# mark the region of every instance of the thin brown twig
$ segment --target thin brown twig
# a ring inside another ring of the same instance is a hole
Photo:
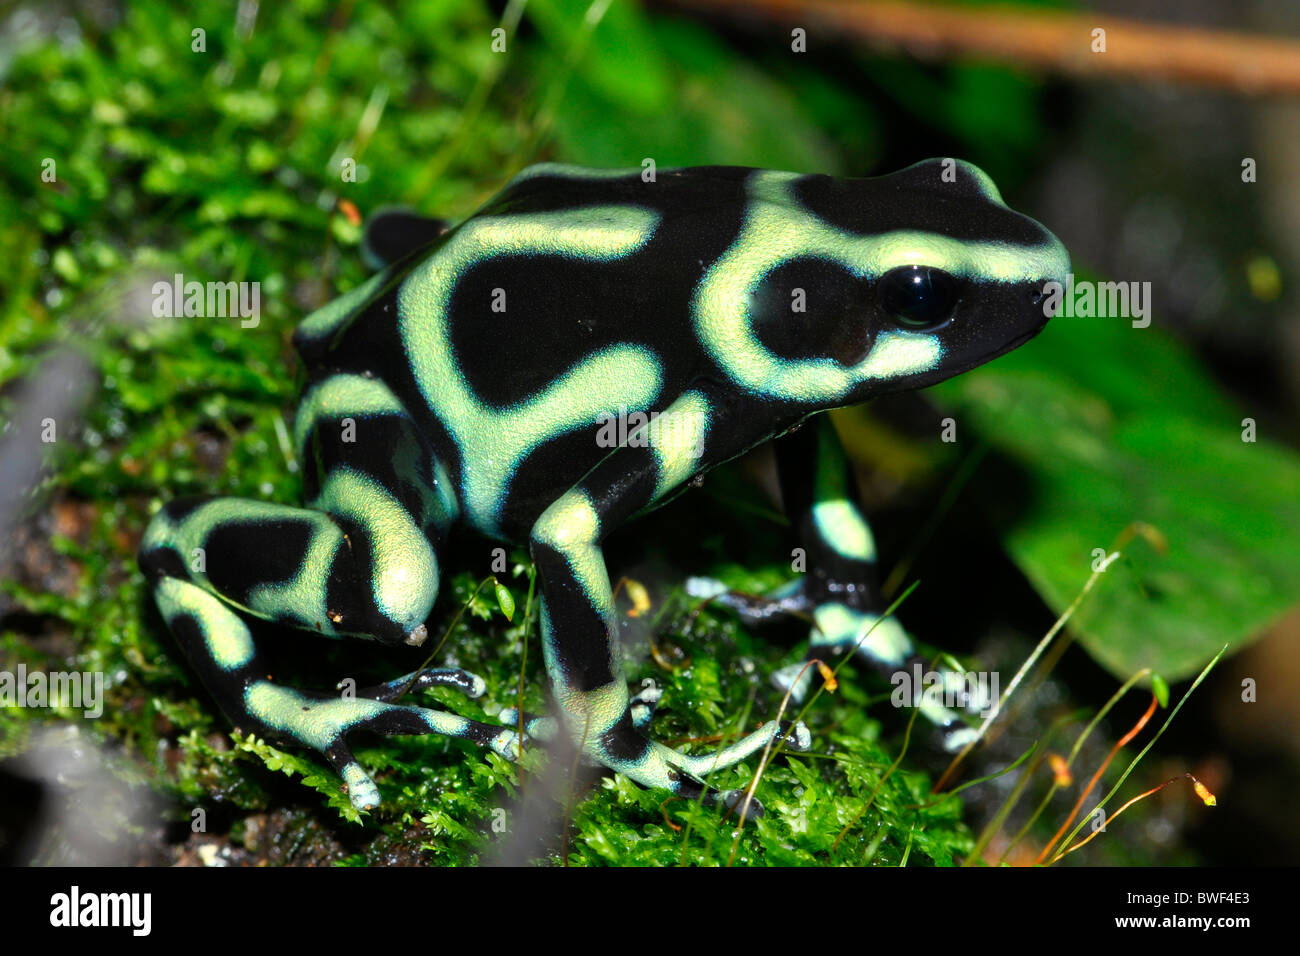
[[[858,4],[841,0],[659,0],[668,5],[698,13],[714,13],[777,21],[807,30],[810,50],[816,42],[838,41],[845,35],[880,46],[899,48],[919,58],[934,60],[958,56],[976,57],[1087,79],[1118,76],[1226,89],[1246,95],[1300,96],[1300,41],[1241,32],[1171,25],[1118,17],[1099,12],[1072,12],[997,5],[978,7],[885,0]],[[1094,52],[1098,30],[1104,30],[1104,52]]]

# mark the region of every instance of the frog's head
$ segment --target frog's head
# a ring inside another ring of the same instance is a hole
[[[1037,222],[1008,208],[989,177],[973,165],[955,160],[929,160],[887,176],[863,179],[759,173],[749,183],[748,219],[740,237],[706,279],[695,306],[701,332],[734,377],[761,392],[825,407],[854,404],[879,394],[931,385],[986,362],[1022,344],[1042,329],[1050,316],[1047,283],[1064,282],[1070,261],[1062,242]],[[745,324],[725,322],[726,302],[744,301]]]

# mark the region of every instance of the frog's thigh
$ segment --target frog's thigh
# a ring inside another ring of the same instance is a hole
[[[448,473],[419,426],[398,397],[382,380],[351,373],[335,373],[313,382],[304,392],[295,421],[295,446],[303,466],[304,496],[309,506],[325,512],[345,523],[362,524],[367,532],[410,537],[413,524],[436,548],[457,518],[458,506]]]
[[[371,602],[377,611],[406,627],[405,634],[424,624],[439,586],[438,551],[459,510],[447,472],[416,422],[390,388],[378,379],[340,372],[317,381],[305,390],[295,423],[295,442],[304,465],[304,493],[310,507],[330,515],[346,533],[353,551],[367,556]]]
[[[641,446],[637,432],[545,511],[533,527],[531,548],[542,584],[542,627],[544,656],[551,684],[566,726],[590,757],[646,786],[662,787],[687,797],[701,794],[701,785],[690,777],[740,761],[783,731],[775,720],[732,746],[711,755],[686,756],[650,740],[636,726],[644,714],[634,711],[619,659],[612,591],[600,544],[605,534],[637,511],[670,493],[693,474],[709,420],[707,403],[697,393],[689,393],[661,415],[658,439]],[[666,424],[690,415],[696,426]]]
[[[440,584],[435,548],[455,516],[455,505],[442,469],[401,404],[383,383],[362,376],[339,374],[314,383],[304,393],[295,428],[309,509],[244,499],[182,500],[164,506],[149,527],[142,548],[142,565],[205,587],[249,614],[330,635],[355,635],[391,642],[423,643],[425,626]]]
[[[512,728],[495,727],[436,710],[357,697],[306,694],[277,684],[267,677],[268,667],[258,652],[246,623],[227,603],[206,590],[180,578],[163,575],[154,581],[154,595],[162,616],[195,670],[233,724],[243,732],[300,743],[324,754],[348,785],[351,802],[360,810],[378,805],[378,788],[352,755],[345,738],[354,731],[363,730],[384,734],[443,734],[487,746],[512,759],[518,752],[516,732]]]
[[[150,577],[166,576],[188,581],[256,617],[333,636],[358,635],[392,643],[421,643],[426,635],[425,622],[437,591],[437,571],[430,545],[409,520],[394,512],[395,535],[374,536],[365,522],[347,523],[321,512],[248,498],[179,499],[164,506],[153,518],[142,541],[140,564]],[[357,503],[358,512],[384,507],[382,503]]]

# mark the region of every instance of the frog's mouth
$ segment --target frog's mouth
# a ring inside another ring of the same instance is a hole
[[[940,326],[928,332],[939,340],[941,358],[933,368],[873,383],[873,395],[927,387],[954,377],[994,360],[1024,344],[1040,333],[1052,316],[1043,308],[1048,296],[1045,287],[1049,279],[1037,282],[1008,284],[982,288],[979,307],[963,313],[961,301],[951,318]]]
[[[1046,288],[1049,283],[1056,280],[1044,279],[1028,284],[1027,295],[1029,305],[1013,311],[1020,313],[1012,321],[1021,328],[1004,341],[996,350],[987,353],[972,366],[993,360],[1018,348],[1039,334],[1055,314],[1048,312],[1045,307],[1049,294]],[[1019,291],[1010,293],[1013,298],[1025,295],[1024,286]]]

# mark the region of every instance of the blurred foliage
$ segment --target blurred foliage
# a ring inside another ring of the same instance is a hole
[[[303,820],[327,803],[341,820],[356,820],[335,779],[316,759],[245,739],[230,747],[223,723],[179,660],[134,567],[134,549],[150,512],[164,499],[195,492],[297,501],[300,487],[287,433],[296,391],[290,333],[300,317],[363,280],[358,228],[343,199],[365,213],[397,200],[452,219],[469,214],[516,170],[540,158],[612,166],[726,163],[859,175],[878,170],[889,116],[938,130],[1011,193],[1044,149],[1039,85],[1010,72],[961,64],[942,69],[851,56],[873,95],[783,46],[744,51],[701,24],[616,2],[509,1],[501,18],[480,3],[331,4],[306,0],[238,22],[232,4],[206,0],[184,6],[144,0],[75,17],[55,5],[19,9],[0,28],[0,207],[8,211],[0,229],[0,407],[8,418],[18,380],[35,374],[52,343],[70,342],[93,358],[101,384],[75,442],[66,442],[33,503],[49,510],[49,560],[70,583],[29,567],[2,584],[8,601],[51,633],[71,636],[71,650],[11,629],[0,635],[3,660],[105,672],[111,696],[94,732],[125,747],[177,801],[178,821],[196,804],[223,807],[235,817],[283,805]],[[1054,324],[1033,346],[953,383],[939,395],[969,410],[981,435],[1022,465],[1034,486],[1032,508],[1000,528],[1015,559],[1053,608],[1067,603],[1087,576],[1090,556],[1136,518],[1158,525],[1172,546],[1167,559],[1134,553],[1102,586],[1082,625],[1089,650],[1120,675],[1144,663],[1174,678],[1205,662],[1219,642],[1246,640],[1297,592],[1284,540],[1260,532],[1272,483],[1243,496],[1213,495],[1214,482],[1244,490],[1263,475],[1294,488],[1294,456],[1262,445],[1230,446],[1234,415],[1177,346],[1155,329],[1133,332],[1099,320]],[[898,728],[883,729],[867,677],[850,673],[808,716],[818,752],[770,764],[758,792],[769,814],[738,837],[735,863],[952,863],[973,845],[955,797],[929,803],[927,778],[906,765],[888,775],[902,744]],[[400,845],[425,862],[474,863],[493,846],[492,819],[518,790],[518,769],[476,751],[436,739],[388,739],[357,751],[378,778],[385,805],[360,819],[370,842],[348,862],[378,862]],[[666,688],[658,739],[695,739],[737,730],[740,715],[769,716],[780,703],[766,679],[792,652],[753,637],[723,615],[688,616],[676,585],[655,590],[656,625],[689,663],[671,670],[646,660],[628,678],[653,677]],[[671,803],[614,776],[571,802],[572,826],[560,843],[531,848],[533,858],[576,863],[721,863],[733,858],[734,831],[717,813]],[[443,702],[480,720],[513,703],[522,664],[529,709],[545,707],[535,633],[525,660],[526,615],[507,626],[480,602],[455,628],[439,663],[469,667],[489,681],[484,700]],[[152,316],[152,289],[175,276],[261,283],[261,323]],[[745,591],[782,583],[779,560],[744,568],[720,545],[710,572]],[[321,650],[317,676],[350,672],[363,650],[337,645]],[[477,584],[468,571],[447,579],[437,613],[445,621]],[[17,740],[43,712],[0,710],[0,740]],[[740,787],[757,767],[754,761],[718,775],[717,786]],[[404,662],[376,658],[363,667],[387,680]],[[1294,498],[1277,525],[1295,541]],[[497,25],[506,24],[506,53],[492,52]],[[942,453],[923,458],[935,475],[950,463]],[[284,796],[279,771],[306,783]],[[356,161],[356,182],[341,177],[345,159]]]
[[[939,392],[970,412],[977,429],[1018,464],[1027,483],[1016,503],[1016,520],[1006,525],[1005,543],[1014,559],[1054,610],[1065,610],[1101,551],[1112,553],[1129,524],[1140,521],[1154,530],[1123,546],[1123,556],[1073,622],[1089,652],[1117,678],[1146,667],[1177,681],[1195,673],[1227,643],[1234,652],[1284,614],[1300,594],[1300,461],[1294,453],[1257,435],[1244,410],[1227,400],[1174,342],[1155,328],[1134,329],[1121,320],[1059,317],[1028,348],[1011,354],[978,376],[963,376],[944,384]],[[978,497],[992,512],[1005,510],[1003,489],[984,487]]]

